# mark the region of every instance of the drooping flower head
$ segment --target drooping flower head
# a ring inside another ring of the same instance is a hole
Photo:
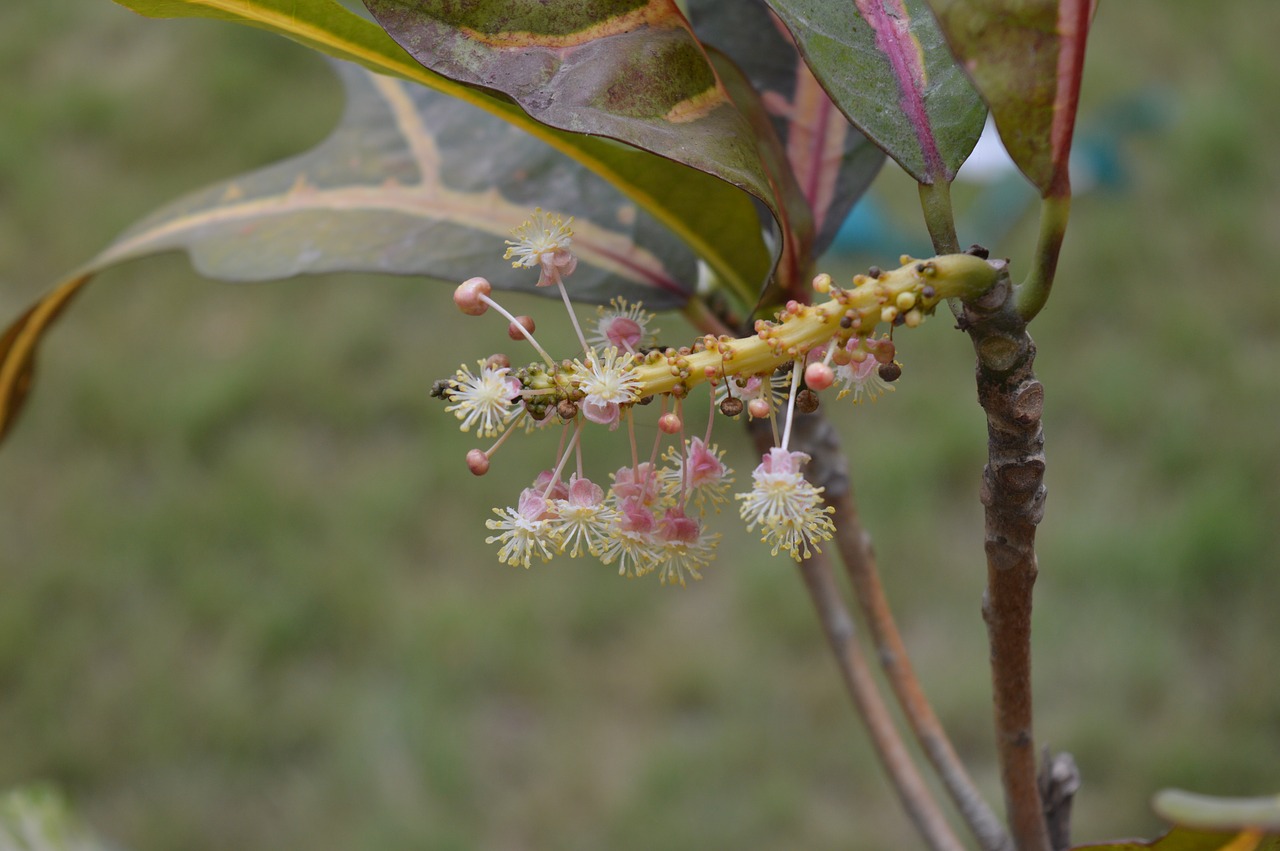
[[[536,208],[531,218],[512,231],[515,240],[508,240],[504,259],[513,260],[513,267],[540,267],[540,275],[537,286],[542,287],[558,284],[576,269],[577,259],[570,249],[573,233],[571,226],[574,218],[565,221],[559,214],[545,214],[540,208]]]
[[[723,453],[715,444],[707,445],[701,438],[695,437],[686,442],[683,452],[678,452],[673,446],[664,457],[668,465],[661,471],[662,483],[667,496],[677,500],[682,493],[689,497],[696,509],[702,509],[705,504],[715,506],[718,513],[720,503],[727,502],[729,489],[733,482],[732,470],[723,463]]]
[[[714,551],[721,536],[717,533],[708,533],[698,520],[688,517],[683,509],[674,507],[666,510],[660,520],[655,534],[662,547],[661,555],[658,560],[660,584],[686,585],[686,575],[695,580],[701,580],[701,570],[714,559]]]
[[[560,539],[561,549],[566,550],[571,558],[577,558],[584,549],[593,555],[599,555],[603,550],[606,540],[618,518],[617,512],[606,503],[604,490],[589,480],[573,474],[567,487],[565,497],[556,499],[553,504],[556,516],[553,525]]]
[[[492,509],[499,519],[486,520],[486,527],[501,533],[486,538],[486,543],[501,543],[498,556],[501,563],[529,568],[533,557],[537,556],[544,562],[548,562],[559,545],[555,528],[550,519],[555,515],[542,492],[534,488],[525,488],[515,508],[508,507]]]
[[[833,538],[834,526],[829,516],[835,510],[822,504],[822,488],[816,488],[804,478],[800,470],[810,457],[802,452],[792,452],[776,447],[768,452],[753,472],[753,487],[749,493],[735,495],[742,502],[740,513],[750,532],[758,525],[762,526],[762,541],[773,544],[771,553],[776,555],[781,548],[799,562],[819,549],[816,543]]]

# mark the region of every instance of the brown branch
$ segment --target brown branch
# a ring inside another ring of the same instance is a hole
[[[1034,544],[1036,527],[1042,517],[1045,492],[1042,480],[1044,471],[1043,436],[1040,425],[1044,389],[1033,373],[1035,347],[1014,304],[1013,291],[1003,261],[995,261],[1003,273],[994,289],[964,310],[961,323],[972,339],[977,356],[978,399],[987,414],[989,459],[983,473],[981,497],[985,510],[985,546],[989,580],[982,607],[989,638],[997,747],[1010,831],[1018,851],[1051,851],[1036,775],[1036,756],[1032,727],[1031,648],[1032,591],[1038,570]]]
[[[917,768],[900,735],[875,681],[872,671],[858,642],[853,622],[842,600],[828,559],[822,553],[800,562],[799,569],[841,673],[842,679],[867,729],[877,754],[910,820],[933,851],[963,851],[964,847],[952,830],[938,804]]]
[[[883,670],[918,742],[961,815],[984,851],[1009,851],[1012,847],[1010,836],[980,793],[957,754],[921,688],[892,614],[879,576],[870,536],[861,524],[851,493],[828,495],[828,503],[835,507],[836,543],[857,599],[867,623]]]

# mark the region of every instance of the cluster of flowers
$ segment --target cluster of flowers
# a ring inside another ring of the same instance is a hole
[[[514,506],[498,508],[487,524],[501,562],[528,568],[534,560],[592,555],[630,578],[657,572],[661,582],[683,585],[712,561],[721,535],[706,530],[707,511],[719,512],[735,479],[710,435],[717,416],[768,419],[776,442],[752,473],[752,489],[735,497],[749,532],[759,528],[764,542],[800,561],[833,536],[832,510],[802,472],[810,456],[788,448],[794,411],[816,409],[817,393],[834,386],[857,402],[878,397],[901,374],[891,337],[874,335],[877,324],[916,326],[948,292],[947,281],[972,278],[980,260],[949,257],[920,262],[904,257],[902,269],[856,276],[852,290],[834,287],[828,275],[817,276],[813,289],[831,298],[821,306],[789,302],[773,321],[758,320],[753,335],[742,338],[708,335],[683,348],[654,348],[653,315],[620,299],[600,308],[590,336],[584,335],[563,282],[578,264],[571,250],[572,221],[540,211],[514,232],[505,256],[516,267],[539,268],[539,286],[558,287],[577,333],[582,356],[556,361],[534,337],[534,320],[509,313],[493,299],[489,281],[475,277],[458,286],[453,299],[464,314],[479,315],[492,308],[507,319],[510,338],[528,340],[543,360],[514,369],[508,356],[495,354],[437,384],[434,393],[448,401],[462,428],[496,440],[488,450],[472,449],[466,460],[473,474],[484,475],[496,450],[517,430],[534,431],[560,424],[561,438],[554,465],[521,492]],[[625,422],[631,442],[631,463],[614,471],[607,489],[583,475],[582,435],[588,423],[615,429]],[[704,381],[709,387],[710,412],[704,437],[685,438],[684,406],[693,388]],[[661,399],[657,441],[643,462],[635,438],[633,408]],[[662,440],[674,439],[657,466]]]

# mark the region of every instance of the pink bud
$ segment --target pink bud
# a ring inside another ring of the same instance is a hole
[[[488,457],[481,449],[471,449],[466,456],[466,463],[471,473],[476,476],[482,476],[489,470],[490,462]]]
[[[453,297],[455,303],[464,314],[476,316],[483,314],[488,308],[482,297],[487,297],[493,289],[490,284],[484,277],[473,277],[459,285],[455,290]]]
[[[770,412],[770,405],[765,399],[758,398],[750,400],[747,407],[750,416],[757,419],[762,419],[768,417]]]
[[[666,434],[671,435],[678,434],[681,430],[683,425],[679,416],[674,413],[668,412],[660,417],[658,421],[658,426],[659,430]]]
[[[830,387],[834,382],[834,371],[827,365],[819,362],[810,364],[806,367],[804,375],[805,382],[809,388],[815,391],[821,391]]]
[[[535,331],[535,324],[533,318],[527,315],[516,316],[516,322],[509,323],[508,330],[508,336],[513,340],[520,340],[525,339],[525,334],[521,332],[520,327],[523,327],[530,335]],[[521,326],[517,327],[517,323]]]

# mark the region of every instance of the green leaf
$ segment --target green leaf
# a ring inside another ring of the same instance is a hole
[[[723,54],[713,49],[708,52],[717,74],[751,125],[760,146],[762,161],[773,178],[772,191],[779,200],[778,210],[783,232],[788,234],[773,280],[774,287],[761,294],[760,304],[792,297],[806,301],[812,291],[809,282],[812,274],[814,222],[811,209],[795,178],[762,100],[745,75]]]
[[[50,790],[38,787],[17,789],[0,796],[0,849],[7,851],[103,851],[107,847],[91,837],[71,814],[62,798]]]
[[[831,243],[851,208],[868,188],[884,162],[884,154],[841,115],[797,51],[788,33],[777,25],[764,0],[737,0],[731,4],[718,0],[690,0],[689,16],[699,38],[727,54],[750,80],[773,123],[801,192],[807,201],[814,224],[812,255],[820,255]]]
[[[462,4],[453,0],[364,0],[367,7],[387,32],[424,66],[457,81],[506,94],[538,121],[567,131],[609,137],[665,156],[719,177],[754,194],[781,218],[781,201],[774,193],[776,182],[767,174],[748,122],[735,107],[674,0],[560,0],[479,0]]]
[[[753,302],[773,262],[763,244],[750,199],[732,187],[702,173],[610,141],[555,130],[535,120],[513,104],[430,71],[411,58],[377,25],[347,10],[335,0],[115,0],[120,4],[150,17],[200,17],[237,22],[278,33],[334,57],[355,62],[375,71],[408,79],[471,104],[525,131],[619,188],[630,199],[684,239],[742,301]]]
[[[1070,192],[1067,170],[1089,25],[1097,0],[929,0],[950,44],[989,105],[1004,144],[1014,162],[1044,196],[1066,197]]]
[[[1093,851],[1280,851],[1280,796],[1252,798],[1224,798],[1201,795],[1175,790],[1166,790],[1157,794],[1153,801],[1153,810],[1177,826],[1164,836],[1151,842],[1129,841],[1084,845],[1077,848]]]
[[[1270,796],[1250,798],[1228,798],[1203,795],[1171,789],[1159,792],[1153,800],[1153,809],[1162,817],[1175,824],[1205,830],[1236,830],[1248,827],[1261,829],[1280,834],[1280,796]]]
[[[163,251],[186,250],[201,273],[228,280],[267,280],[311,272],[364,271],[422,275],[455,282],[480,273],[500,287],[532,289],[538,276],[528,270],[516,271],[502,258],[504,238],[538,205],[569,215],[576,210],[574,248],[581,261],[569,283],[578,300],[604,302],[617,294],[659,309],[684,305],[697,275],[695,256],[684,242],[611,186],[580,168],[578,163],[510,125],[442,93],[342,63],[338,66],[348,93],[347,111],[335,132],[314,151],[189,195],[139,222],[33,306],[0,336],[0,439],[4,436],[30,390],[35,350],[51,324],[97,272],[115,263]],[[725,246],[733,239],[758,240],[756,213],[748,204],[745,223],[726,210]],[[636,164],[665,172],[672,166],[745,197],[721,182],[648,155]],[[680,205],[697,201],[681,195],[698,187],[678,182],[665,191]]]
[[[770,5],[789,28],[807,62],[839,108],[856,126],[921,183],[950,182],[978,140],[986,117],[983,104],[962,70],[958,68],[935,21],[922,0],[850,0],[841,3],[824,0],[769,0]]]

